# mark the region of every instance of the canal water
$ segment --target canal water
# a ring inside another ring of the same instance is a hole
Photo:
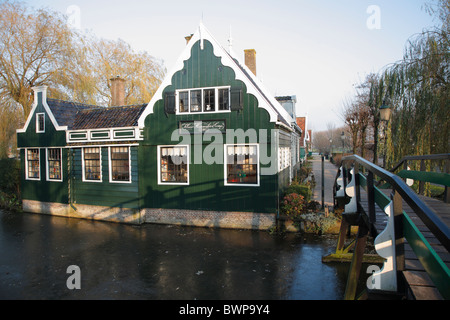
[[[137,226],[34,214],[0,211],[0,299],[157,299],[242,300],[338,300],[343,298],[349,264],[322,264],[321,258],[335,249],[335,237],[293,234],[273,235],[264,231],[229,230],[159,225],[147,225]],[[72,265],[79,266],[80,289],[68,289],[66,281],[77,273],[67,272],[67,268]]]

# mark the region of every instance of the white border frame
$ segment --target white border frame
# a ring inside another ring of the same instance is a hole
[[[108,157],[109,177],[109,182],[111,183],[115,183],[130,184],[132,183],[132,179],[131,160],[131,147],[129,146],[109,146],[108,149]],[[126,147],[128,148],[129,164],[129,181],[116,181],[112,180],[112,169],[111,152],[111,148],[113,147]]]
[[[215,86],[211,87],[191,88],[179,89],[175,90],[176,98],[176,115],[185,115],[204,114],[231,113],[231,86]],[[210,89],[215,89],[215,109],[217,110],[211,111],[204,111],[204,91]],[[201,92],[202,97],[201,102],[201,111],[195,112],[190,112],[190,99],[191,101],[190,92],[192,91],[196,91],[198,90],[202,91]],[[220,89],[228,89],[228,110],[219,110],[219,96],[218,94]],[[179,92],[185,92],[188,91],[188,106],[189,112],[179,112]]]
[[[62,182],[63,180],[63,165],[62,160],[63,162],[63,157],[62,148],[54,147],[56,148],[50,147],[49,148],[45,148],[46,160],[45,158],[46,166],[46,181],[51,182]],[[60,162],[61,178],[59,179],[50,179],[49,176],[49,172],[48,151],[50,149],[59,149],[60,151]]]
[[[103,181],[103,172],[102,167],[103,169],[102,162],[102,147],[99,147],[92,146],[88,147],[81,147],[82,168],[82,180],[83,182],[87,182],[102,183]],[[85,149],[87,148],[98,148],[99,150],[100,160],[99,158],[100,164],[100,180],[92,180],[86,179],[85,174],[85,160],[84,158],[85,154]]]
[[[25,180],[36,181],[40,181],[41,179],[41,148],[25,148]],[[32,150],[30,149],[37,149],[39,152],[38,159],[39,157],[39,178],[30,178],[28,175],[29,171],[28,170],[28,150]]]
[[[42,113],[36,113],[36,120],[35,118],[36,122],[35,124],[36,126],[36,133],[45,133],[45,113],[41,112]],[[39,116],[43,115],[41,116],[43,116],[43,130],[39,130]]]
[[[188,145],[180,145],[176,144],[178,145],[158,145],[157,148],[157,184],[160,185],[182,185],[186,186],[190,184],[190,146]],[[186,147],[187,153],[186,155],[187,159],[187,182],[162,182],[161,179],[161,148],[165,148],[163,147]]]
[[[237,144],[231,143],[233,144],[224,144],[224,186],[243,187],[241,186],[248,187],[260,187],[260,155],[259,144],[257,143],[235,143]],[[230,146],[256,146],[257,154],[257,183],[255,184],[233,183],[228,183],[227,180],[227,147]]]

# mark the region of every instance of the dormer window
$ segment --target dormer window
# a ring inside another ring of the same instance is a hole
[[[209,113],[230,111],[230,87],[214,87],[212,88],[199,88],[178,90],[176,95],[177,97],[177,114],[192,113]]]
[[[41,133],[45,132],[45,113],[37,113],[36,116],[36,131],[37,133]]]

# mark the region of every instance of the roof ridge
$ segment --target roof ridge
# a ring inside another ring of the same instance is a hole
[[[47,102],[50,101],[54,101],[58,102],[67,103],[79,106],[90,107],[101,108],[101,106],[84,103],[80,102],[65,100],[63,99],[47,98]]]

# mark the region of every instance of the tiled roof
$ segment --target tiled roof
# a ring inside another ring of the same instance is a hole
[[[67,126],[69,130],[106,128],[121,127],[128,127],[137,126],[138,119],[144,110],[147,104],[130,106],[112,107],[103,107],[53,99],[47,99],[47,103],[51,110],[59,126]]]
[[[84,110],[95,109],[100,108],[97,106],[89,105],[80,103],[72,102],[61,100],[47,98],[47,104],[50,108],[59,126],[67,126],[70,130],[76,117],[77,112]]]
[[[72,128],[72,130],[85,129],[110,128],[117,127],[130,127],[138,125],[138,120],[145,108],[147,104],[141,104],[143,105],[116,107],[106,107],[88,110],[79,111],[76,115]]]

